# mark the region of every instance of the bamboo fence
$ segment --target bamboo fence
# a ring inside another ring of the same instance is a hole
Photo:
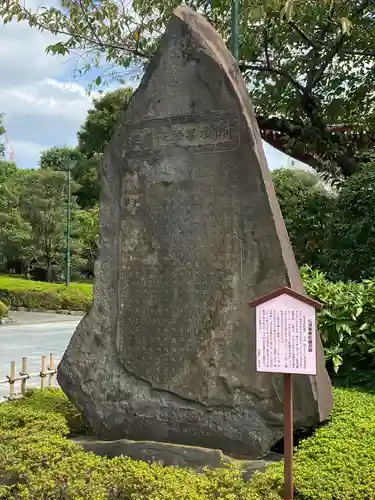
[[[55,366],[53,353],[49,353],[49,364],[47,364],[47,356],[43,354],[41,362],[41,370],[38,372],[27,373],[27,358],[23,357],[22,359],[20,372],[16,373],[16,365],[15,361],[11,361],[10,366],[10,375],[7,375],[5,379],[0,380],[0,384],[9,384],[9,395],[4,397],[8,400],[15,400],[24,398],[27,391],[27,380],[34,378],[40,378],[40,388],[43,389],[48,386],[51,387],[54,385],[54,380],[57,370]],[[16,382],[20,382],[20,392],[17,393],[15,386]]]

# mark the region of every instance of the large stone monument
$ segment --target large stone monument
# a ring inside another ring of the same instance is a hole
[[[283,414],[282,377],[255,372],[255,315],[247,302],[284,284],[303,292],[298,270],[274,192],[253,110],[246,87],[235,61],[222,40],[205,19],[191,9],[179,8],[175,12],[140,85],[133,97],[111,144],[102,169],[100,231],[100,256],[96,272],[95,299],[91,310],[79,325],[59,366],[58,379],[63,389],[82,412],[101,438],[163,441],[221,449],[227,453],[260,457],[282,436]],[[332,405],[331,385],[324,364],[322,345],[318,340],[318,373],[316,377],[295,376],[295,426],[314,426],[327,417]]]

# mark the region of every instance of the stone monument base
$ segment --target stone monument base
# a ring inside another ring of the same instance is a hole
[[[151,463],[158,462],[165,466],[176,466],[184,468],[190,468],[199,472],[206,467],[214,469],[215,468],[235,467],[243,473],[243,476],[247,481],[255,471],[264,471],[270,464],[281,460],[284,456],[274,453],[269,453],[259,460],[251,460],[244,458],[240,459],[231,457],[226,455],[220,450],[198,447],[148,441],[135,441],[124,439],[109,441],[103,441],[99,440],[94,436],[81,436],[72,439],[76,444],[82,446],[85,452],[92,452],[97,455],[111,459],[123,455],[135,460],[139,460]]]

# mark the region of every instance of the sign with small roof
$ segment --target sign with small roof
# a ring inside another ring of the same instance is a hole
[[[292,374],[316,375],[316,310],[322,309],[322,304],[285,286],[283,286],[267,294],[250,301],[249,305],[256,308],[256,361],[257,371],[283,374],[284,382],[284,500],[293,500],[294,496],[293,477],[293,391]]]
[[[320,303],[287,287],[283,286],[266,295],[256,298],[248,304],[256,308],[256,347],[257,371],[264,372],[316,375],[316,310],[322,307]]]

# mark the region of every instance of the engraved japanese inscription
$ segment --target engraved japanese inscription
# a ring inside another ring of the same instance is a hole
[[[234,109],[208,112],[150,119],[130,123],[125,125],[126,135],[123,154],[126,158],[144,157],[153,152],[162,152],[166,154],[168,149],[184,148],[191,153],[228,151],[235,150],[240,144],[239,122],[237,113]]]
[[[191,393],[191,384],[189,380],[195,377],[200,379],[196,397],[204,402],[212,384],[205,361],[206,356],[210,356],[213,363],[221,364],[224,371],[241,365],[241,339],[226,326],[226,333],[217,331],[220,323],[207,324],[210,309],[217,306],[218,296],[222,291],[226,279],[241,271],[241,246],[237,236],[240,231],[241,207],[235,194],[240,187],[237,177],[238,166],[233,164],[229,174],[221,173],[221,177],[230,179],[233,191],[217,188],[217,174],[209,161],[198,168],[193,162],[187,169],[188,182],[175,183],[171,186],[149,184],[147,176],[143,180],[133,177],[124,177],[121,215],[123,227],[122,236],[125,248],[129,241],[129,230],[135,227],[131,257],[127,251],[120,254],[123,282],[131,283],[132,294],[125,285],[121,293],[120,318],[130,331],[125,337],[120,329],[117,341],[119,355],[127,369],[148,381],[155,387],[171,390],[187,398]],[[230,217],[226,217],[216,209],[218,202]],[[234,316],[239,304],[233,300],[232,305]],[[138,189],[146,192],[147,205],[144,196],[137,195]],[[129,198],[137,199],[136,203],[129,204]],[[143,258],[147,247],[148,258]],[[202,207],[203,196],[206,202]]]

